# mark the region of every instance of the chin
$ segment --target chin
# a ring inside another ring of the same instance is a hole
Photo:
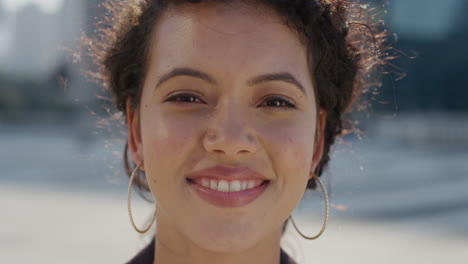
[[[224,224],[215,226],[212,225],[199,229],[207,232],[196,232],[195,237],[193,240],[199,247],[213,252],[224,253],[237,253],[245,251],[257,244],[260,239],[259,229],[254,227],[250,224],[245,225],[235,224]]]

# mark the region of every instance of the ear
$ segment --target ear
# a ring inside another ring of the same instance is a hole
[[[142,164],[140,168],[142,170],[144,170],[143,160],[143,147],[141,138],[140,127],[139,112],[137,109],[133,110],[131,106],[131,97],[128,97],[126,103],[127,124],[128,130],[128,149],[133,159],[136,164]]]
[[[310,180],[313,176],[313,173],[318,165],[321,159],[322,159],[324,148],[324,138],[325,130],[327,115],[326,111],[322,108],[320,108],[317,125],[315,138],[314,143],[314,152],[313,156],[310,170],[311,174],[309,177]]]

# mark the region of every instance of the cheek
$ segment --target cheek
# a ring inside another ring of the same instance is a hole
[[[305,176],[308,176],[313,154],[313,147],[314,127],[302,122],[290,122],[287,124],[283,124],[274,128],[266,128],[271,138],[267,141],[271,143],[273,162],[280,166],[275,169],[283,174],[288,175],[294,173]]]
[[[274,201],[276,210],[271,214],[274,214],[273,218],[284,220],[290,215],[301,199],[306,189],[308,179],[313,155],[313,145],[314,127],[302,122],[295,121],[284,124],[275,128],[271,127],[263,134],[268,135],[267,150],[270,151],[270,159],[277,178],[272,186],[274,194],[270,199]]]
[[[187,127],[180,123],[162,116],[157,116],[153,115],[151,118],[147,118],[142,125],[142,138],[144,147],[151,148],[147,151],[154,151],[160,153],[165,153],[179,150],[188,141],[186,140],[190,133],[187,129]]]
[[[197,133],[197,122],[188,119],[178,118],[176,116],[166,114],[162,111],[155,108],[146,111],[142,113],[141,123],[143,150],[143,156],[145,160],[145,168],[150,181],[155,182],[167,182],[169,185],[182,180],[182,177],[162,177],[159,175],[177,175],[182,172],[176,171],[187,158],[186,155],[196,141]]]

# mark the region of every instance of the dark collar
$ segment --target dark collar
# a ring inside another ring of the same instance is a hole
[[[155,238],[153,238],[150,244],[149,244],[135,256],[128,262],[125,264],[152,264],[154,260]],[[296,263],[293,259],[288,256],[286,252],[285,253],[283,249],[281,249],[280,256],[280,264],[296,264]]]

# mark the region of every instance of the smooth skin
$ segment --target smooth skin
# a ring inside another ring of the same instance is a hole
[[[190,264],[242,264],[249,263],[266,264],[279,263],[280,243],[282,225],[302,198],[307,184],[323,154],[323,133],[326,115],[322,109],[318,112],[313,90],[313,80],[309,73],[306,57],[306,48],[300,41],[297,33],[286,26],[275,12],[265,7],[236,4],[202,4],[174,7],[164,13],[154,29],[147,73],[139,107],[133,112],[128,99],[127,108],[129,149],[136,164],[142,163],[152,193],[157,202],[157,231],[154,263]],[[261,173],[270,180],[269,186],[261,196],[246,206],[231,208],[217,207],[200,199],[186,181],[186,174],[215,165],[234,166],[246,166]],[[168,74],[177,68],[176,73],[168,78]]]

